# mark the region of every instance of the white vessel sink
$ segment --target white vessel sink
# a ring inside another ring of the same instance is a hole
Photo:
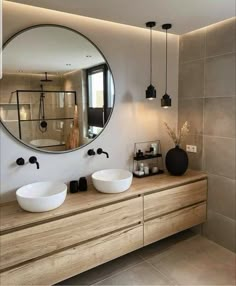
[[[40,147],[51,146],[63,144],[60,141],[52,139],[36,139],[31,141],[30,140],[30,144],[36,146],[36,147]]]
[[[92,181],[95,188],[99,191],[105,193],[120,193],[125,191],[128,190],[131,185],[133,177],[132,173],[126,170],[120,169],[106,169],[108,170],[104,170],[98,171],[92,174]]]
[[[31,212],[43,212],[47,211],[52,210],[60,206],[65,200],[67,193],[67,187],[65,184],[57,182],[36,182],[38,183],[33,183],[22,187],[17,190],[16,193],[17,200],[22,209]]]

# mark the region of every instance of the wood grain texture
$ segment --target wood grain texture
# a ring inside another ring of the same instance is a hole
[[[145,222],[144,227],[144,245],[147,245],[181,231],[189,228],[195,225],[203,223],[206,219],[206,202],[204,202],[199,204],[182,209],[166,215],[164,215],[155,219]]]
[[[74,244],[82,242],[108,233],[131,225],[141,223],[143,219],[143,199],[139,197],[137,198],[121,202],[65,218],[31,227],[7,234],[1,236],[0,244],[1,250],[0,269],[4,269],[22,262],[56,251]]]
[[[95,208],[100,207],[105,204],[113,203],[120,200],[125,200],[140,195],[149,193],[155,191],[159,191],[170,188],[189,183],[198,180],[206,179],[206,174],[202,172],[189,170],[182,176],[177,177],[166,174],[139,179],[134,177],[132,185],[128,191],[118,194],[103,194],[98,192],[90,185],[88,191],[74,194],[68,194],[67,198],[62,206],[52,211],[41,213],[30,213],[23,210],[18,206],[17,202],[13,202],[2,204],[0,208],[0,214],[1,220],[0,231],[12,231],[16,228],[22,227],[36,223],[42,223],[45,221],[56,219],[62,216],[72,215],[76,212],[85,211],[91,208]]]
[[[181,186],[167,190],[147,195],[144,196],[144,220],[147,220],[151,218],[159,216],[163,214],[168,213],[193,204],[207,200],[207,180],[200,181]]]
[[[0,273],[0,285],[52,285],[63,280],[101,264],[137,249],[143,246],[143,230],[142,226],[138,226],[123,230],[81,245],[72,248],[30,263],[14,269]]]

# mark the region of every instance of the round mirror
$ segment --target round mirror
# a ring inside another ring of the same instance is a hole
[[[65,152],[77,149],[93,140],[100,134],[105,127],[111,115],[114,103],[114,83],[111,71],[103,55],[93,43],[80,33],[65,27],[52,25],[41,25],[28,28],[18,33],[8,40],[4,45],[2,56],[3,68],[3,76],[0,82],[0,116],[3,126],[16,138],[26,145],[41,151],[52,152]]]

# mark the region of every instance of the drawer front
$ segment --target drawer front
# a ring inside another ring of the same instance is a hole
[[[151,220],[144,223],[144,246],[154,242],[159,240],[196,225],[203,223],[206,219],[206,202],[189,207],[185,208],[175,212]]]
[[[32,262],[5,272],[0,273],[0,279],[1,285],[52,285],[63,280],[97,266],[108,261],[135,250],[143,246],[143,226],[136,226],[114,233],[63,251],[58,253]]]
[[[2,235],[0,239],[1,255],[1,259],[0,270],[26,261],[61,249],[108,233],[135,224],[142,222],[143,217],[142,204],[143,206],[142,198],[138,197],[133,199],[113,204],[61,219],[38,225],[11,233]]]
[[[179,209],[199,202],[207,200],[207,180],[200,181],[185,185],[162,191],[148,195],[144,196],[144,220],[147,220]]]

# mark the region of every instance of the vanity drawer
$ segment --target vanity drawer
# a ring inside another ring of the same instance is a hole
[[[147,220],[182,208],[199,202],[207,200],[207,180],[202,180],[196,182],[177,187],[170,189],[158,192],[148,195],[144,196],[144,220]]]
[[[71,248],[41,259],[37,260],[31,262],[0,274],[0,279],[1,285],[52,285],[63,280],[80,273],[113,259],[135,250],[143,246],[143,226],[135,226],[121,231],[115,232],[111,234]]]
[[[154,242],[174,234],[181,231],[202,223],[206,220],[206,202],[202,202],[204,203],[197,204],[171,213],[148,221],[144,223],[144,246]]]
[[[51,253],[78,243],[86,241],[125,227],[137,224],[143,221],[143,212],[142,208],[143,204],[141,196],[130,200],[129,200],[116,203],[88,211],[64,218],[34,226],[13,232],[14,233],[3,234],[0,239],[1,255],[1,260],[0,269],[5,269],[14,265]]]

